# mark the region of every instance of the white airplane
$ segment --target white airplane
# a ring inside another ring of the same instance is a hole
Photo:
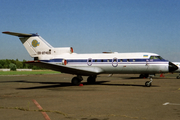
[[[180,62],[173,62],[173,64],[174,64],[179,68],[175,71],[173,72],[175,73],[179,73],[179,75],[175,78],[180,79]]]
[[[34,58],[34,61],[30,61],[26,63],[38,66],[57,71],[64,73],[78,75],[71,80],[72,84],[79,85],[83,79],[82,76],[89,76],[86,81],[89,83],[95,83],[97,75],[100,74],[149,74],[150,76],[150,81],[145,82],[145,86],[150,87],[153,80],[152,77],[155,73],[163,73],[172,72],[178,69],[178,67],[172,63],[164,59],[157,54],[151,53],[116,53],[118,52],[111,53],[87,54],[81,54],[73,53],[73,48],[71,47],[66,47],[54,48],[41,37],[37,34],[29,34],[10,32],[3,32],[4,34],[15,35],[13,36],[18,36],[24,46],[30,55],[30,56]]]

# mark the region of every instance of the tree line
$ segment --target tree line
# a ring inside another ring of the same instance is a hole
[[[44,69],[42,68],[28,64],[25,64],[26,60],[20,61],[17,59],[16,60],[10,59],[3,59],[1,60],[0,61],[0,69],[6,68],[10,68],[11,70],[22,69],[31,69],[35,70],[40,69]]]

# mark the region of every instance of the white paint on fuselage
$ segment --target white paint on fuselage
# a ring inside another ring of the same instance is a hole
[[[69,67],[73,67],[79,69],[95,71],[97,71],[97,73],[105,73],[110,74],[108,73],[119,74],[125,74],[123,73],[132,74],[139,74],[146,73],[150,74],[159,73],[163,73],[168,72],[168,68],[169,62],[164,60],[154,61],[149,59],[150,56],[159,56],[158,54],[150,53],[109,53],[89,54],[79,54],[73,53],[71,54],[65,54],[57,55],[52,57],[51,55],[46,55],[46,61],[48,57],[49,58],[48,60],[56,59],[73,60],[83,60],[83,62],[79,61],[80,62],[67,62],[66,66]],[[50,62],[51,64],[62,65],[62,62]],[[42,54],[42,58],[41,56],[39,56],[39,60],[44,60],[44,56]],[[90,59],[92,60],[90,65],[88,65],[88,59]],[[101,61],[95,62],[95,60],[106,60],[102,62]],[[116,59],[115,58],[119,61],[117,62],[118,61],[113,62],[112,60]],[[138,62],[138,61],[136,60],[140,59],[143,60]],[[127,60],[132,60],[128,62]],[[146,57],[143,56],[146,55]],[[120,61],[123,60],[123,62]]]

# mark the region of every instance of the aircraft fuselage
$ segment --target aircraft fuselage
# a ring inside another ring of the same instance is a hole
[[[78,54],[74,53],[70,54],[65,54],[58,57],[58,56],[51,58],[50,59],[50,55],[48,60],[48,55],[46,56],[46,60],[42,59],[45,57],[43,55],[38,58],[39,61],[44,62],[49,64],[60,65],[64,65],[68,67],[72,67],[77,69],[81,69],[89,71],[93,71],[98,74],[111,74],[109,73],[116,74],[139,74],[146,73],[150,74],[161,73],[165,73],[169,71],[169,61],[162,59],[158,54],[150,53],[118,53],[114,52],[116,53],[111,53],[91,54]],[[155,60],[154,57],[158,57]],[[87,74],[82,74],[85,75]]]

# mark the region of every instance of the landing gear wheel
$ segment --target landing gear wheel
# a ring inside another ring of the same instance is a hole
[[[175,77],[178,79],[180,79],[180,76]]]
[[[146,87],[150,87],[151,86],[151,82],[150,81],[146,81],[145,84]]]
[[[155,75],[149,75],[149,77],[150,81],[146,81],[145,84],[146,87],[150,87],[152,82],[153,82],[153,81],[152,77]]]
[[[74,77],[71,81],[72,84],[74,85],[78,85],[82,82],[81,81],[78,77]]]
[[[87,83],[90,84],[94,84],[96,81],[96,76],[89,76],[87,79]]]

